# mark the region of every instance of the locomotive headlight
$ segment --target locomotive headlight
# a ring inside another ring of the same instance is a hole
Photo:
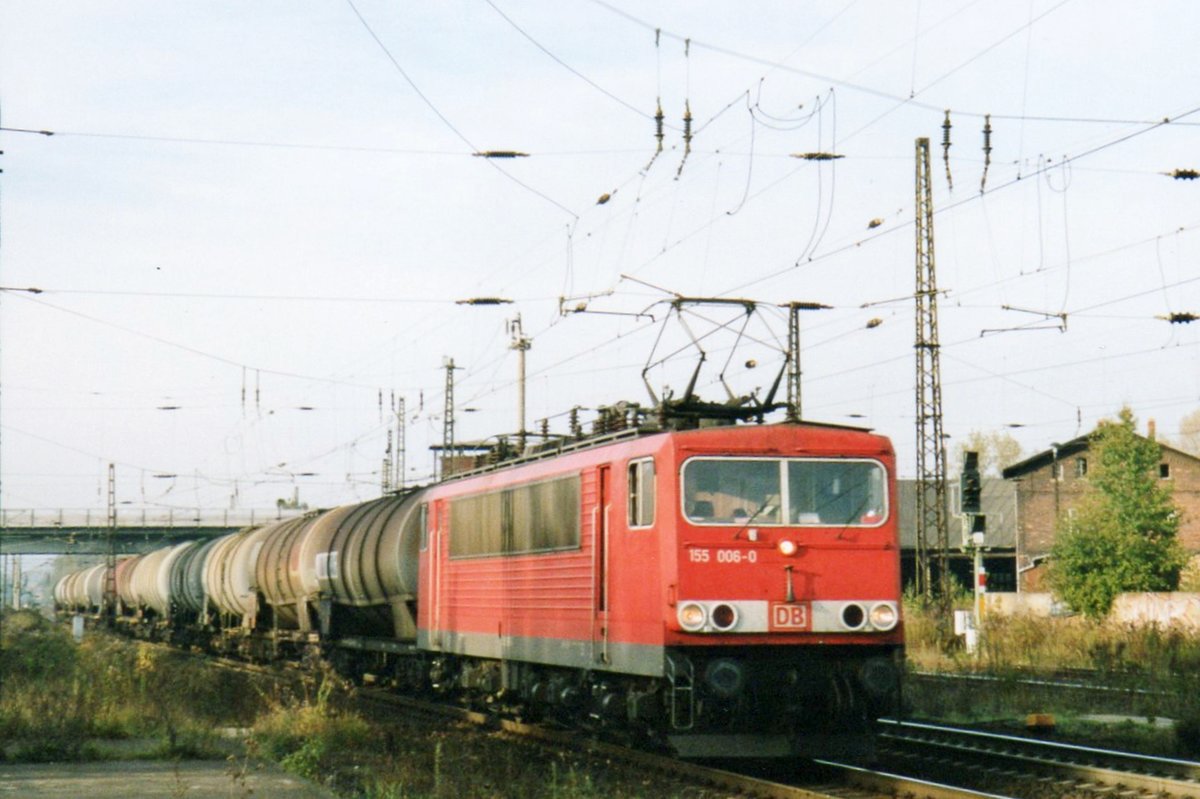
[[[896,626],[898,619],[898,614],[896,608],[892,605],[888,603],[878,603],[873,606],[870,611],[870,622],[872,627],[878,630],[885,631],[890,630]]]
[[[738,616],[736,608],[731,605],[722,603],[717,605],[712,609],[711,618],[713,626],[719,630],[726,631],[735,626],[738,620]]]
[[[680,624],[685,630],[692,631],[700,630],[705,624],[707,620],[707,614],[704,606],[694,602],[688,602],[680,606],[677,611],[677,617]]]
[[[842,622],[845,628],[851,630],[858,630],[862,628],[866,620],[866,612],[862,605],[855,603],[849,603],[843,606],[841,613]]]
[[[782,555],[790,557],[796,553],[798,549],[797,544],[793,541],[785,539],[779,542],[777,546],[778,550]]]

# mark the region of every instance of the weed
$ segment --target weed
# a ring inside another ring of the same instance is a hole
[[[145,644],[134,644],[91,632],[78,646],[65,628],[29,612],[8,612],[0,625],[0,748],[9,758],[32,761],[85,759],[97,756],[91,739],[161,738],[160,744],[149,746],[149,753],[162,757],[211,755],[218,749],[212,729],[219,724],[244,724],[260,705],[247,679],[218,672],[194,657]]]

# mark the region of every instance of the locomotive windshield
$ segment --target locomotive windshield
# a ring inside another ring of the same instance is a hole
[[[882,523],[887,514],[884,470],[878,462],[862,460],[695,458],[686,463],[683,470],[684,513],[687,519],[694,524],[737,524],[817,526],[875,526]]]

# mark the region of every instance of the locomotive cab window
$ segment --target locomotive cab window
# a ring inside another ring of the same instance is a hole
[[[787,462],[789,505],[788,519],[791,524],[852,525],[875,525],[884,519],[885,501],[883,471],[878,464],[866,461],[830,460],[824,461],[797,460]]]
[[[818,526],[877,526],[887,517],[886,479],[882,466],[876,461],[840,459],[788,459],[696,458],[685,463],[683,471],[683,511],[689,523],[704,525],[729,525],[736,524]]]
[[[689,461],[684,468],[684,511],[689,521],[700,524],[727,524],[752,522],[764,524],[775,524],[779,522],[781,487],[781,462],[777,460],[700,458]]]
[[[648,527],[653,525],[655,515],[656,493],[654,459],[649,458],[631,462],[628,467],[628,526],[632,528],[637,527]]]

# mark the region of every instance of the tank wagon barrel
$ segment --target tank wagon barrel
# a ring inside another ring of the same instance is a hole
[[[356,505],[340,507],[309,518],[290,520],[274,527],[267,536],[257,564],[257,584],[277,628],[307,632],[320,626],[327,633],[336,613],[341,623],[338,628],[343,633],[392,635],[409,639],[415,637],[412,609],[405,604],[416,599],[418,565],[416,555],[420,516],[409,496],[390,496]],[[346,614],[345,608],[357,609]]]
[[[147,555],[143,554],[121,560],[117,563],[115,571],[115,580],[117,597],[125,613],[131,613],[138,607],[138,598],[133,589],[132,581],[133,575],[138,565]]]
[[[205,565],[208,557],[220,540],[214,538],[200,543],[196,546],[185,551],[175,562],[170,575],[172,600],[176,611],[182,614],[190,614],[194,621],[206,607],[206,596],[203,579]]]

